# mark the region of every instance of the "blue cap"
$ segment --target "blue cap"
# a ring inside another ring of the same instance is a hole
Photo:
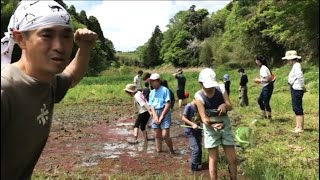
[[[229,74],[225,74],[223,77],[225,81],[229,81],[230,79]]]

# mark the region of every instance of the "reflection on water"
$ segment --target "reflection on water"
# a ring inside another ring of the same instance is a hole
[[[91,166],[98,165],[99,161],[103,158],[110,159],[117,159],[121,158],[121,155],[127,155],[131,157],[146,157],[146,153],[150,157],[148,158],[157,156],[158,154],[155,149],[155,143],[154,139],[146,141],[142,140],[142,135],[139,129],[139,137],[138,139],[139,143],[135,144],[130,144],[129,141],[133,138],[132,133],[133,127],[133,122],[119,122],[108,128],[106,133],[110,134],[110,138],[105,141],[105,143],[92,145],[91,148],[95,149],[95,153],[83,158],[83,162],[81,166]],[[183,132],[183,128],[179,128],[179,126],[175,125],[171,127],[170,131],[172,139],[178,140],[176,145],[177,145],[174,149],[176,153],[172,158],[179,160],[181,160],[183,155],[189,154],[190,150],[188,146],[182,139],[185,139],[185,136]],[[169,151],[164,141],[162,141],[162,148],[165,153]],[[154,135],[152,129],[147,129],[148,135],[150,137]],[[178,146],[180,144],[181,144],[181,143],[187,146]]]

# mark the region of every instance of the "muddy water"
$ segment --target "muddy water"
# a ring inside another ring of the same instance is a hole
[[[78,168],[97,167],[100,171],[99,177],[106,177],[123,173],[127,173],[140,174],[153,172],[158,173],[172,173],[179,172],[190,175],[190,151],[188,147],[188,142],[183,132],[183,128],[179,127],[182,121],[176,120],[172,120],[172,125],[170,131],[176,154],[171,155],[165,143],[162,144],[163,153],[155,153],[155,147],[154,140],[143,142],[141,133],[139,136],[139,143],[134,145],[127,142],[132,140],[132,135],[134,119],[126,119],[118,119],[107,123],[103,121],[99,122],[95,122],[88,126],[78,128],[72,125],[64,126],[58,123],[53,123],[49,139],[45,148],[36,167],[36,171],[49,172],[55,169],[60,169],[61,171],[70,172]],[[206,166],[199,174],[205,179],[208,178],[208,171]],[[153,133],[151,129],[147,127],[148,138],[153,138]]]
[[[111,162],[117,162],[118,166],[112,166],[115,167],[119,167],[121,172],[121,166],[128,166],[128,165],[138,171],[146,169],[152,169],[153,165],[157,165],[157,171],[169,171],[168,164],[174,162],[180,166],[189,169],[188,161],[190,152],[188,148],[187,141],[183,133],[183,128],[180,128],[177,122],[173,121],[171,130],[171,134],[176,154],[174,155],[169,154],[168,148],[164,142],[163,145],[163,153],[155,153],[155,147],[154,140],[143,142],[141,133],[139,136],[139,143],[134,145],[128,143],[128,141],[132,140],[132,126],[135,119],[120,119],[111,123],[95,123],[88,127],[80,129],[69,127],[62,128],[56,127],[60,124],[53,124],[53,130],[50,134],[48,142],[36,168],[40,170],[45,170],[59,167],[68,171],[72,171],[73,168],[77,167],[100,166],[105,169],[104,173],[109,173],[105,171],[110,171],[110,174],[119,171],[105,166]],[[147,127],[148,137],[152,139],[153,137],[153,133],[151,129]],[[163,164],[162,167],[159,163]]]

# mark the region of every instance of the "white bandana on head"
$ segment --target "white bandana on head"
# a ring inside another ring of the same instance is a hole
[[[1,64],[8,64],[11,62],[11,58],[14,46],[16,42],[13,38],[12,31],[29,31],[37,29],[49,25],[61,25],[66,26],[72,28],[71,17],[67,11],[61,5],[54,1],[28,1],[22,0],[19,4],[14,13],[11,17],[8,27],[8,32],[4,32],[5,36],[1,40]]]

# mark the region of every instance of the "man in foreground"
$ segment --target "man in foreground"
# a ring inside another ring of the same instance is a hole
[[[10,21],[6,35],[1,41],[7,44],[2,43],[1,52],[1,60],[6,59],[8,64],[1,66],[1,179],[15,180],[16,179],[31,179],[34,168],[45,146],[49,133],[51,125],[54,104],[61,101],[69,88],[75,86],[83,77],[87,69],[91,50],[95,43],[97,34],[87,29],[78,29],[74,34],[70,20],[70,16],[64,8],[55,1],[21,1]],[[22,49],[22,55],[18,62],[10,64],[12,51],[15,43]],[[75,57],[68,66],[74,39],[79,48]]]

